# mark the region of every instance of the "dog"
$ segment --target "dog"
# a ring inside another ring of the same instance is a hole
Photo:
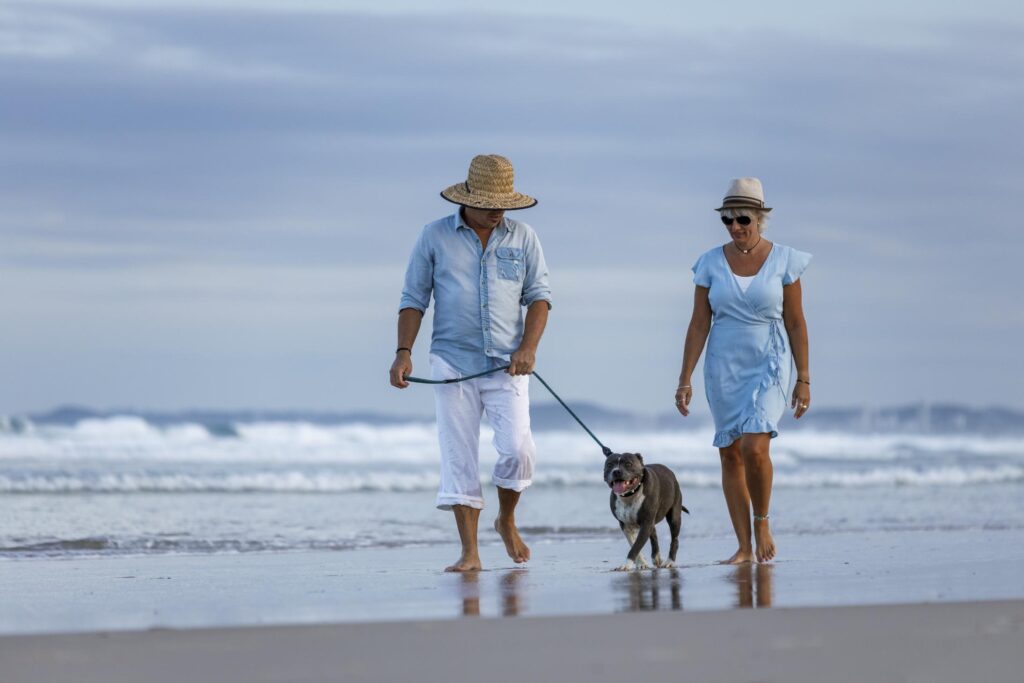
[[[654,566],[661,568],[672,568],[676,566],[675,562],[678,548],[682,512],[690,513],[682,504],[682,494],[677,478],[668,467],[658,464],[644,465],[641,454],[625,453],[620,454],[612,453],[605,458],[604,479],[611,489],[610,504],[612,512],[631,545],[626,562],[616,571],[630,571],[637,568],[646,569],[651,568],[641,552],[649,538]],[[664,561],[660,553],[655,525],[666,518],[668,522],[671,538],[668,560]]]

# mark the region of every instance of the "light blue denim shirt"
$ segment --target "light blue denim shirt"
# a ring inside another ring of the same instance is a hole
[[[524,328],[524,307],[541,300],[551,301],[547,269],[540,243],[533,229],[525,223],[505,217],[491,234],[485,252],[475,232],[465,224],[460,211],[425,226],[412,252],[407,269],[399,309],[410,308],[426,311],[432,294],[435,302],[431,350],[463,374],[472,374],[490,369],[509,359],[521,342]]]

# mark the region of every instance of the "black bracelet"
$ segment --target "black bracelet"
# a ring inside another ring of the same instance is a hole
[[[398,347],[395,352],[396,354],[402,351],[407,351],[411,354],[412,349],[407,347]]]
[[[809,386],[810,386],[810,382],[806,380],[798,379],[795,381],[798,383],[803,383]]]

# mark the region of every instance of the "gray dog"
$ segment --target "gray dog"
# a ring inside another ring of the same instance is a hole
[[[641,455],[629,453],[618,454],[612,453],[605,458],[604,479],[611,489],[610,503],[613,514],[620,523],[620,527],[631,544],[626,562],[616,571],[628,571],[637,568],[651,568],[641,552],[649,538],[655,567],[670,568],[675,567],[681,524],[681,512],[689,512],[682,504],[681,490],[676,477],[672,471],[664,465],[656,464],[645,466]],[[660,553],[655,524],[667,518],[671,539],[668,561],[663,561]]]

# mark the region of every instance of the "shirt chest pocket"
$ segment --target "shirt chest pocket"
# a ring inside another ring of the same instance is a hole
[[[524,267],[523,258],[523,249],[510,247],[498,247],[496,250],[497,271],[499,278],[506,280],[521,281],[523,278],[523,271]]]

